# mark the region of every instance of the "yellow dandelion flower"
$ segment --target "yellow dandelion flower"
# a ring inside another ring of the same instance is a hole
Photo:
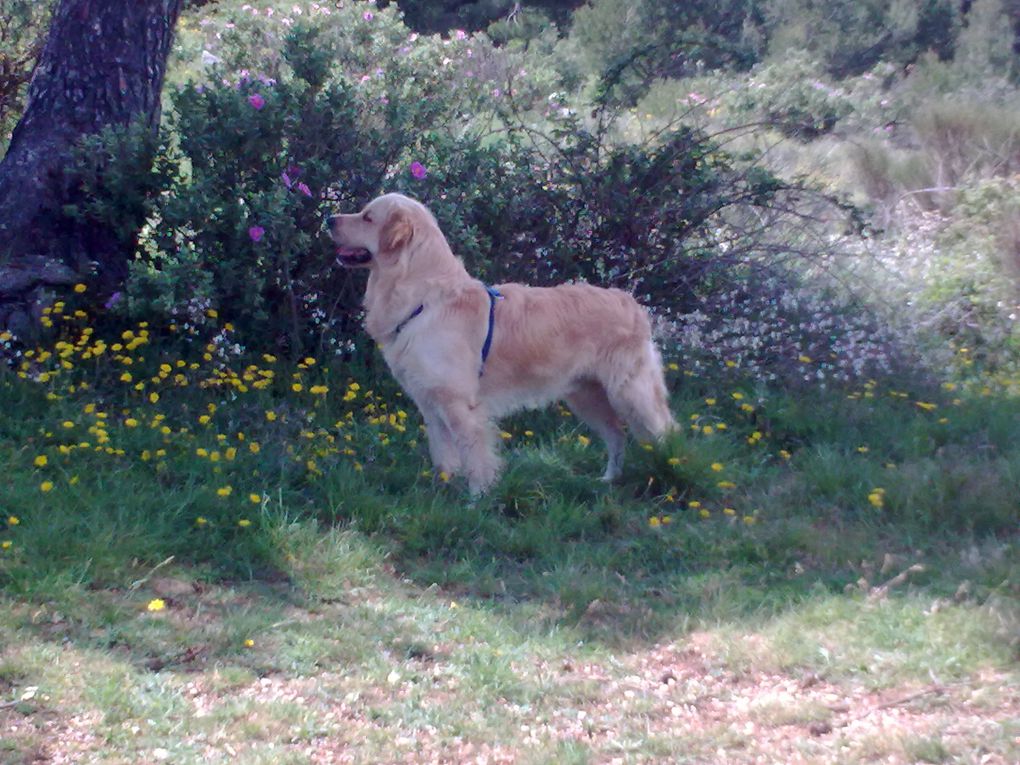
[[[266,420],[270,422],[276,421],[277,415],[273,410],[267,410],[265,414]]]
[[[262,499],[261,495],[256,493],[249,494],[249,499],[253,504],[257,504],[261,503]]]
[[[703,519],[708,519],[711,515],[710,511],[703,508],[699,510],[699,516]]]
[[[129,428],[135,428],[138,424],[138,420],[134,418],[128,418],[124,420],[124,425]]]
[[[648,521],[648,525],[652,528],[658,528],[661,524],[660,518],[656,516],[651,516]]]
[[[303,389],[303,385],[300,383],[295,383],[297,382],[293,383],[291,387],[292,391],[297,392],[301,392]]]
[[[200,527],[204,527],[208,524],[208,520],[203,516],[198,516],[195,520],[195,525]]]
[[[735,516],[736,512],[733,508],[728,507],[724,507],[723,509],[723,513],[728,516]]]
[[[151,392],[148,397],[149,402],[154,404],[158,402],[160,398],[159,394],[155,392]]]
[[[812,358],[804,354],[798,355],[798,361],[802,363],[807,364],[812,362]]]
[[[590,438],[586,436],[582,435],[578,435],[577,438],[579,444],[583,447],[587,447],[590,443]]]
[[[255,644],[254,640],[250,639],[245,639],[243,642],[244,647],[248,648],[252,648]]]
[[[34,458],[33,463],[37,468],[45,467],[48,463],[48,457],[45,455],[40,455]]]
[[[0,549],[9,550],[13,545],[13,540],[3,540],[0,544]]]
[[[715,462],[710,465],[712,471],[721,472],[724,468],[724,464],[717,462]]]
[[[672,466],[676,466],[681,464],[681,459],[678,457],[671,457],[667,459],[667,464]]]
[[[16,516],[12,515],[7,518],[7,524],[10,526],[15,526],[20,525],[20,519]]]
[[[238,519],[238,526],[242,528],[247,528],[251,526],[251,520],[244,518]]]
[[[232,492],[232,487],[228,485],[218,488],[216,492],[219,497],[225,497],[229,496]]]
[[[166,608],[166,604],[164,600],[159,598],[157,598],[149,601],[146,607],[147,611],[154,612],[162,611]]]
[[[712,406],[717,403],[717,399],[712,397],[711,397],[703,399],[708,406]]]
[[[75,293],[80,294],[86,292],[87,288],[86,284],[80,283],[74,284],[73,290]]]

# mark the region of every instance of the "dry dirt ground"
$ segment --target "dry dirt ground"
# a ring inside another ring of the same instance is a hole
[[[539,762],[858,763],[964,762],[1006,764],[1020,761],[1020,690],[1013,677],[991,672],[961,682],[890,687],[877,691],[820,677],[728,669],[714,655],[711,636],[695,633],[681,640],[591,660],[527,657],[512,663],[517,676],[547,691],[526,700],[495,699],[490,703],[476,703],[447,665],[457,646],[437,642],[422,654],[397,663],[382,682],[337,670],[296,677],[283,672],[231,677],[196,654],[191,666],[151,673],[175,697],[172,714],[178,722],[156,737],[153,720],[129,713],[118,723],[109,711],[67,697],[61,704],[30,688],[0,687],[6,697],[15,692],[18,700],[0,707],[0,730],[8,746],[0,752],[2,763],[240,762],[245,763],[535,763]],[[83,686],[96,669],[84,653],[65,645],[56,661]]]

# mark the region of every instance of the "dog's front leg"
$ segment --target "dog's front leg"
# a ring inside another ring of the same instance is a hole
[[[475,496],[482,494],[494,483],[500,471],[501,462],[496,450],[496,432],[484,407],[472,401],[466,396],[454,391],[440,391],[433,396],[440,418],[451,436],[464,474],[468,482],[470,493]]]
[[[428,445],[432,462],[436,473],[445,473],[449,477],[459,474],[462,470],[461,460],[453,434],[449,429],[440,414],[432,409],[423,407],[422,412],[425,423]]]

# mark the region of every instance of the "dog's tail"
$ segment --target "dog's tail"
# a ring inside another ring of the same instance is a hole
[[[618,376],[606,388],[613,407],[626,422],[637,437],[643,440],[658,440],[677,427],[668,403],[668,397],[660,354],[652,341],[648,339],[636,354],[632,354],[626,361],[630,366],[626,374]]]

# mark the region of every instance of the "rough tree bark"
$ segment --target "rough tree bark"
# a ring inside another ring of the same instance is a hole
[[[6,327],[20,334],[32,326],[32,318],[53,287],[81,280],[96,283],[101,290],[110,291],[123,279],[131,253],[113,244],[117,238],[97,230],[79,231],[61,213],[63,206],[74,202],[75,189],[69,188],[63,173],[72,147],[79,139],[113,125],[126,125],[141,118],[152,130],[158,129],[161,90],[174,27],[184,0],[62,0],[53,13],[49,33],[29,89],[25,113],[13,132],[11,143],[0,167],[0,329]]]

